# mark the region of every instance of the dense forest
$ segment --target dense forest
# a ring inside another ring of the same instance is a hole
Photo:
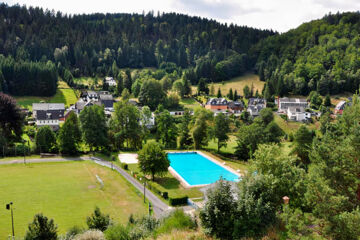
[[[297,28],[280,35],[272,36],[258,43],[251,51],[251,56],[258,56],[258,61],[256,66],[261,79],[267,81],[266,94],[268,97],[272,95],[299,94],[306,95],[311,91],[318,91],[321,95],[342,93],[343,91],[354,92],[359,89],[360,77],[360,12],[354,13],[330,14],[321,19],[302,24]]]
[[[70,82],[72,77],[112,74],[111,70],[114,64],[119,68],[130,68],[157,67],[164,62],[171,62],[182,68],[193,68],[197,74],[196,79],[204,77],[209,81],[220,81],[253,68],[254,64],[248,58],[248,50],[258,41],[275,33],[271,31],[266,31],[232,25],[221,24],[215,21],[173,13],[163,14],[150,12],[141,14],[108,14],[68,15],[53,11],[16,5],[12,6],[0,4],[0,53],[20,65],[32,62],[44,62],[50,61],[55,64],[61,77]],[[17,91],[12,86],[18,84],[4,74],[8,92],[15,95],[28,94],[27,92]],[[49,89],[45,89],[35,93],[40,95]],[[29,86],[35,84],[25,83]],[[54,84],[50,80],[49,85]],[[5,67],[0,66],[0,70]]]

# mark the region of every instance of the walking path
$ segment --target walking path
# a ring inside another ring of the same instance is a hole
[[[115,170],[119,173],[129,182],[137,189],[138,189],[142,194],[144,190],[144,186],[124,170],[108,161],[105,161],[101,159],[93,157],[92,160],[96,163],[103,166],[114,169]],[[146,187],[146,191],[145,193],[146,197],[151,203],[156,217],[160,217],[164,215],[172,209],[171,207],[170,207],[166,204],[158,197],[149,190]]]
[[[90,160],[102,166],[114,169],[119,173],[130,183],[143,194],[144,189],[143,185],[140,183],[124,170],[110,162],[104,160],[99,158],[91,157],[79,157],[77,158],[46,158],[26,159],[26,163],[58,162],[77,161]],[[151,202],[154,214],[158,219],[162,216],[167,214],[172,208],[166,204],[158,197],[146,188],[145,195],[149,202]],[[13,159],[15,160],[0,161],[0,165],[13,164],[20,164],[24,163],[24,159]]]

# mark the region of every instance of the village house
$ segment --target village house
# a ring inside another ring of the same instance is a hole
[[[306,112],[304,107],[288,107],[287,110],[287,114],[288,120],[299,121],[305,121],[311,118],[311,114],[310,112]]]
[[[210,98],[207,102],[205,106],[205,108],[213,111],[226,111],[228,108],[228,100],[227,100],[224,98]]]
[[[348,104],[347,105],[346,101],[341,101],[337,104],[336,104],[335,108],[334,113],[337,114],[341,115],[343,112],[345,108]]]
[[[105,77],[104,81],[108,86],[112,87],[117,86],[117,84],[115,80],[114,81],[113,77]]]
[[[59,124],[60,122],[65,120],[64,111],[65,113],[65,107],[63,103],[34,103],[32,104],[33,112],[33,117],[35,118],[36,124],[37,127],[41,127],[46,125],[49,126],[55,131],[59,129]]]
[[[259,114],[262,109],[266,108],[266,100],[261,98],[249,98],[248,103],[247,113],[248,112],[249,112],[250,116],[254,117],[259,116]]]
[[[74,104],[76,105],[71,106],[69,110],[73,110],[76,114],[78,114],[86,107],[94,105],[103,106],[104,106],[106,114],[108,115],[114,111],[113,105],[114,105],[115,100],[114,100],[112,95],[107,91],[102,91],[98,92],[92,91],[84,91],[86,92],[82,92],[80,99]]]
[[[216,114],[215,115],[219,113],[226,113],[224,114],[234,113],[236,114],[241,112],[244,108],[244,106],[242,102],[234,101],[229,101],[224,98],[210,98],[207,102],[205,106],[205,108],[210,110],[214,112]]]
[[[294,98],[290,98],[284,97],[286,98],[278,98],[275,102],[278,106],[278,110],[279,112],[283,112],[285,113],[289,107],[293,107],[304,108],[304,109],[308,108],[309,105],[306,99]]]

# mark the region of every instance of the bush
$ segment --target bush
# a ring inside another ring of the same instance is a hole
[[[101,231],[97,230],[88,230],[82,234],[78,235],[73,239],[75,240],[105,240],[104,234]]]
[[[97,229],[103,231],[105,231],[111,223],[111,220],[109,215],[106,215],[102,213],[98,207],[96,207],[93,214],[89,217],[88,216],[86,222],[90,230],[91,229]]]
[[[57,238],[57,227],[52,219],[49,219],[45,216],[41,214],[36,214],[32,223],[30,223],[28,227],[28,231],[27,231],[24,239],[27,240],[34,240],[41,239],[52,240],[56,240]]]
[[[129,230],[125,227],[121,225],[116,225],[109,227],[105,232],[105,236],[107,240],[126,240],[130,239],[129,232]]]
[[[288,136],[289,141],[292,142],[294,141],[294,137],[293,133],[290,133]]]
[[[287,121],[288,120],[287,115],[283,114],[280,115],[280,116],[283,120]]]
[[[168,192],[164,192],[163,191],[162,196],[164,199],[168,199]]]
[[[155,234],[156,235],[164,234],[165,233],[169,233],[173,230],[196,229],[196,225],[192,218],[181,210],[178,209],[173,212],[167,217],[166,217],[160,225],[160,227],[156,229]]]
[[[124,163],[122,163],[121,166],[124,170],[128,170],[128,164]]]
[[[84,229],[80,227],[76,226],[75,226],[71,228],[67,231],[67,232],[64,238],[62,239],[65,240],[70,240],[74,239],[75,236],[80,234],[84,232]]]
[[[172,206],[183,205],[187,204],[188,196],[182,196],[184,197],[172,198],[174,197],[169,197],[169,204]]]

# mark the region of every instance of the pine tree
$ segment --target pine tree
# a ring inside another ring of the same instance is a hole
[[[234,101],[237,101],[239,97],[237,91],[238,90],[235,90],[233,98],[234,98]]]
[[[230,88],[229,92],[228,97],[230,100],[234,100],[234,96],[232,88]]]
[[[212,82],[210,89],[210,96],[214,96],[215,94],[215,90],[214,85]]]
[[[217,98],[221,98],[222,96],[220,88],[219,89],[218,87]]]

